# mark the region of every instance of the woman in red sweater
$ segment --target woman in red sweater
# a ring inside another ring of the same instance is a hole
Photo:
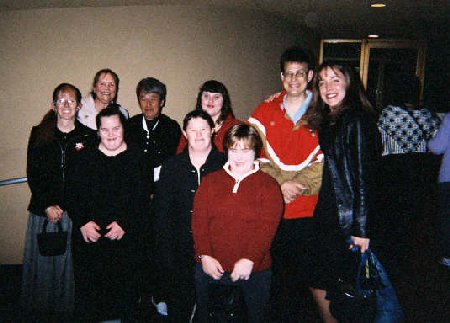
[[[279,186],[273,178],[259,170],[259,164],[255,160],[262,146],[260,137],[252,126],[241,124],[232,127],[225,136],[224,147],[228,157],[228,161],[221,170],[212,173],[205,177],[195,196],[192,223],[195,253],[199,263],[196,269],[197,310],[200,322],[206,321],[208,314],[208,290],[210,283],[240,286],[248,309],[248,322],[263,322],[265,315],[266,307],[270,295],[271,269],[270,247],[281,217],[283,204]]]
[[[223,143],[224,136],[231,127],[237,124],[241,124],[242,122],[234,117],[232,109],[231,102],[228,91],[224,84],[215,80],[209,80],[202,85],[197,96],[196,110],[204,110],[210,115],[214,122],[213,137],[213,142],[219,152],[224,152]],[[177,149],[177,154],[182,152],[186,146],[186,138],[182,135],[180,138],[180,142]]]

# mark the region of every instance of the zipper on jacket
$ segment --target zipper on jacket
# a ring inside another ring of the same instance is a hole
[[[63,148],[63,145],[61,143],[59,144],[61,152],[61,157],[60,166],[62,174],[62,180],[65,187],[65,173],[66,155],[66,151],[68,144],[67,142]]]
[[[71,140],[70,136],[69,138],[68,136],[67,139],[63,142],[58,142],[60,149],[61,152],[60,167],[62,175],[62,180],[64,193],[64,198],[65,200],[65,195],[66,185],[65,181],[66,161],[66,155],[67,149]]]

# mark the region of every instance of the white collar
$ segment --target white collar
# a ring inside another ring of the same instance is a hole
[[[143,116],[142,122],[143,124],[143,128],[147,133],[148,135],[149,131],[146,121],[145,117]],[[157,127],[159,123],[159,118],[156,123],[154,125],[152,129],[152,131],[154,131],[156,127]]]
[[[233,174],[230,170],[230,165],[228,161],[224,164],[223,168],[235,181],[232,192],[235,193],[237,193],[241,181],[245,179],[247,177],[255,173],[260,169],[258,161],[254,161],[254,168],[248,172],[238,177]]]

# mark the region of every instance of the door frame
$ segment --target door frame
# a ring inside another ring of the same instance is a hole
[[[416,49],[418,53],[416,63],[416,75],[420,81],[420,101],[423,102],[423,95],[425,71],[425,63],[427,46],[425,41],[417,40],[391,40],[369,39],[323,39],[320,43],[319,64],[323,62],[324,44],[329,43],[361,43],[360,58],[360,76],[362,84],[366,89],[369,68],[370,50],[374,48],[398,48],[396,49],[407,48]]]

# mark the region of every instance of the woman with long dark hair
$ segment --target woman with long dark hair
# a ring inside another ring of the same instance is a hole
[[[326,291],[333,286],[337,278],[347,277],[352,280],[356,275],[352,268],[356,268],[355,263],[356,259],[348,249],[357,246],[362,253],[367,250],[373,237],[371,229],[376,221],[376,189],[378,164],[381,157],[381,140],[376,124],[376,113],[367,99],[358,78],[348,66],[328,61],[319,66],[313,82],[313,101],[308,113],[308,120],[311,127],[318,130],[320,146],[324,154],[323,179],[318,202],[314,214],[314,218],[317,224],[317,255],[318,259],[317,276],[314,285],[313,294],[325,322],[335,322],[329,311],[329,302],[325,299]]]
[[[202,110],[207,112],[211,117],[214,123],[213,134],[213,142],[218,151],[224,152],[223,141],[226,133],[232,126],[243,123],[240,120],[236,119],[233,113],[231,101],[228,90],[223,83],[215,80],[209,80],[202,84],[197,95],[196,110]],[[177,153],[181,153],[186,147],[186,140],[184,136],[181,136],[179,145],[177,149]]]

